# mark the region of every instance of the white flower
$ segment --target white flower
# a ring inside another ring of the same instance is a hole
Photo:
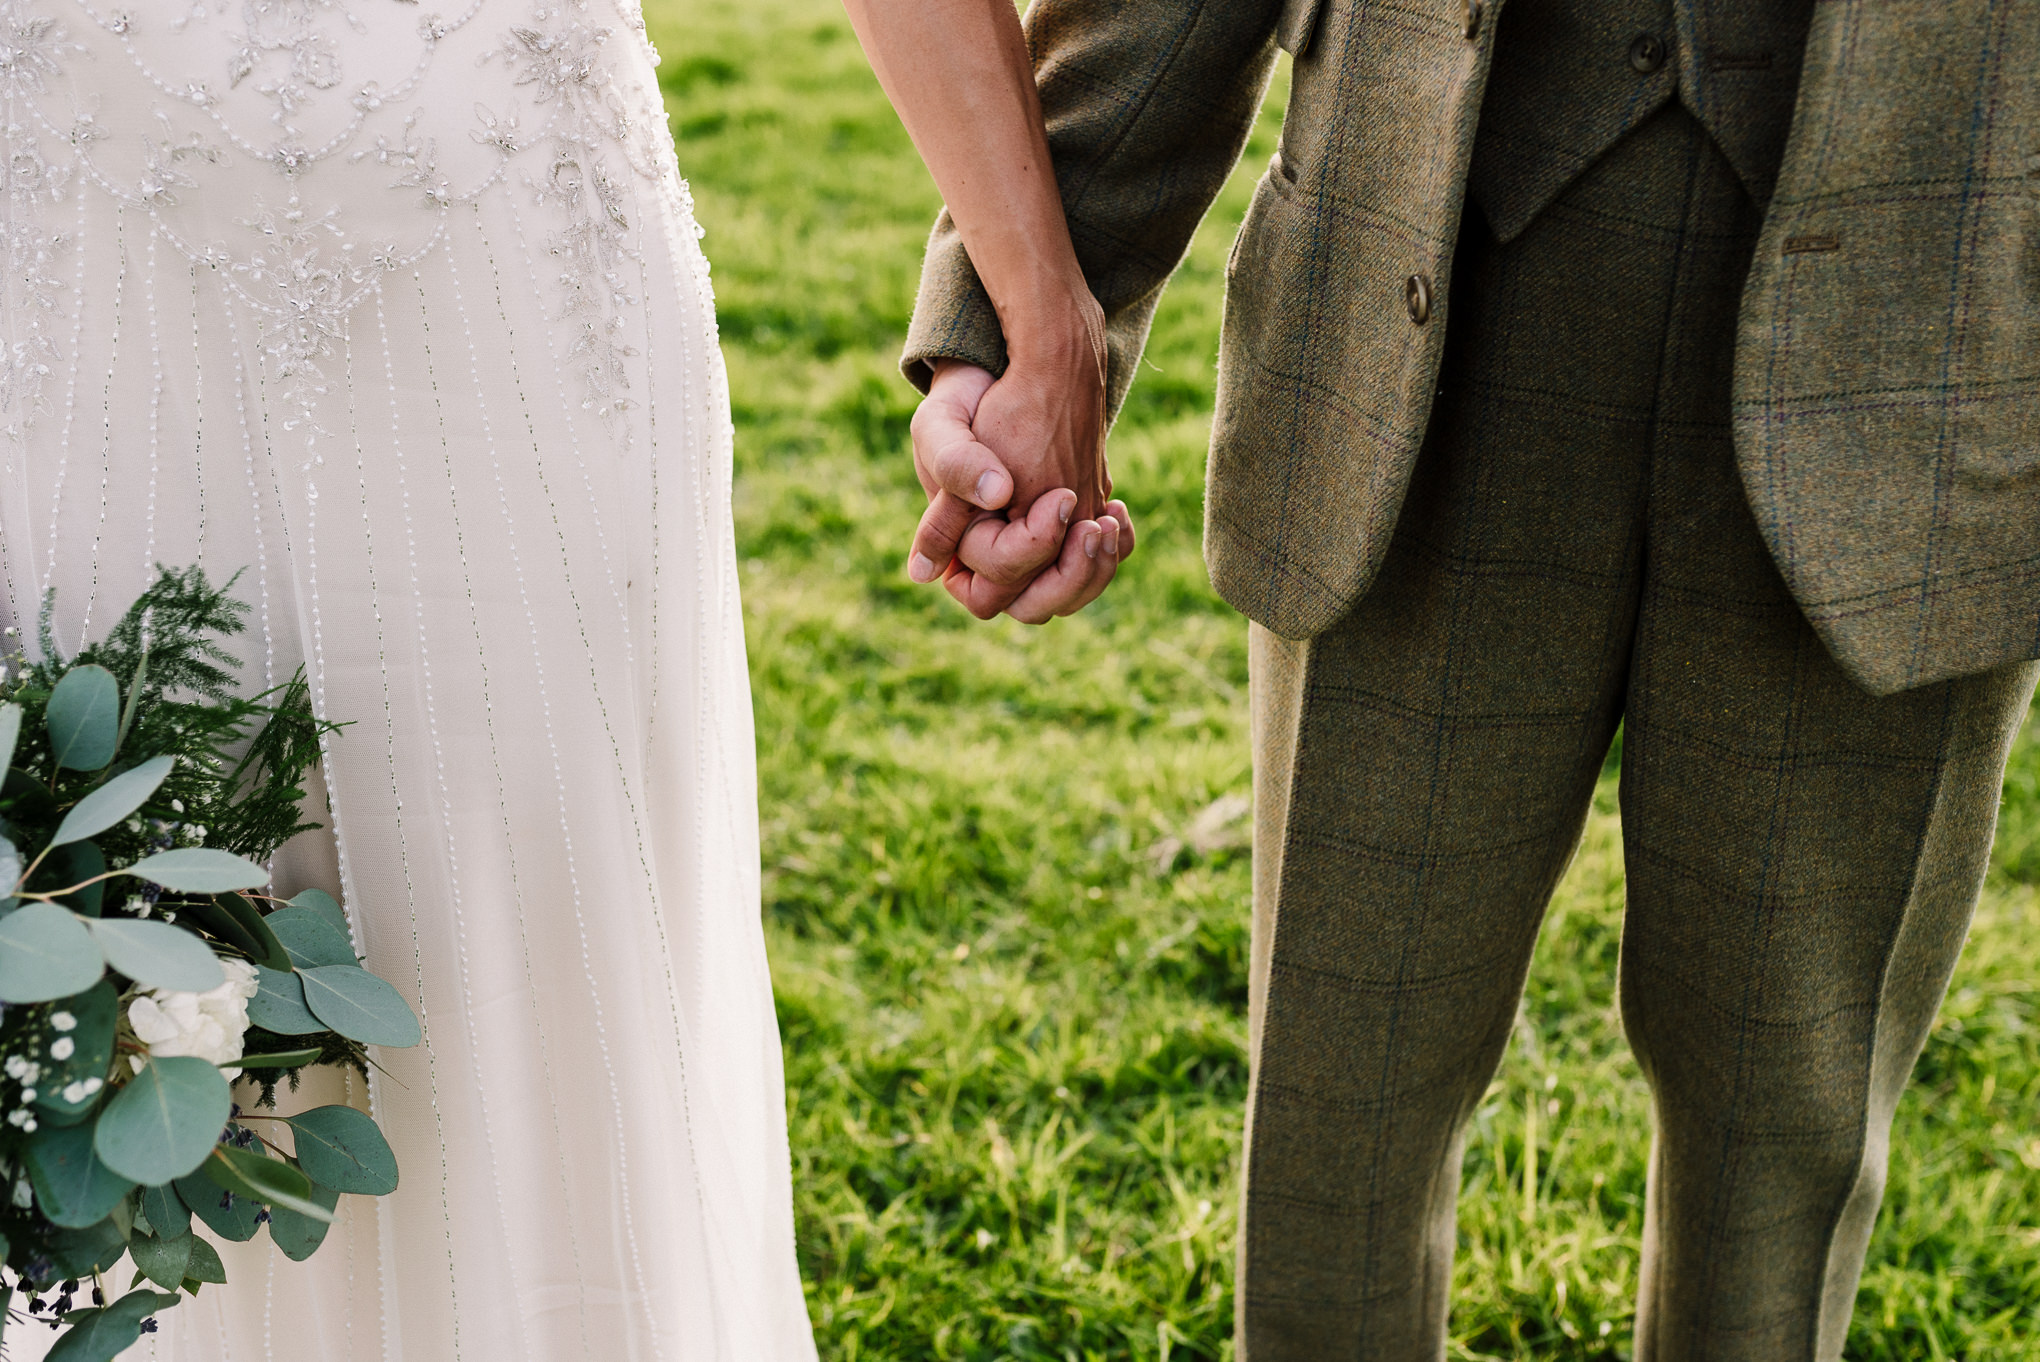
[[[60,1011],[53,1014],[50,1019],[53,1028],[60,1032],[68,1032],[74,1030],[77,1024],[75,1016],[67,1011]]]
[[[126,1014],[136,1036],[154,1057],[194,1056],[222,1066],[243,1054],[243,1037],[248,1024],[247,1003],[257,992],[255,967],[242,960],[220,959],[227,978],[222,985],[202,993],[156,989],[135,997]],[[240,1075],[239,1068],[222,1068],[223,1076],[231,1081]],[[131,1061],[138,1072],[142,1065],[138,1057]]]
[[[50,1050],[52,1057],[58,1061],[68,1060],[75,1051],[75,1041],[70,1036],[61,1036],[52,1043]]]

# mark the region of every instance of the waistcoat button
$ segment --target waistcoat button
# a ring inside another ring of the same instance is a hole
[[[1664,65],[1666,54],[1665,44],[1655,35],[1644,33],[1636,36],[1630,45],[1628,55],[1632,68],[1642,74],[1654,73]]]
[[[1405,303],[1409,316],[1415,324],[1422,325],[1428,320],[1432,307],[1432,283],[1426,275],[1420,273],[1409,276],[1405,283]]]
[[[1483,7],[1482,0],[1462,0],[1462,34],[1469,41],[1477,36],[1483,16]]]

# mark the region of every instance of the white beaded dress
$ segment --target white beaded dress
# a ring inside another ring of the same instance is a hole
[[[170,1311],[129,1355],[173,1362],[555,1362],[790,1362],[815,1356],[795,1263],[781,1063],[760,927],[753,739],[730,522],[731,430],[706,265],[654,81],[654,55],[630,0],[0,0],[0,96],[5,100],[3,360],[0,364],[0,623],[30,626],[50,590],[62,646],[98,636],[162,565],[200,564],[252,605],[245,679],[273,685],[305,665],[320,713],[351,723],[325,751],[331,830],[279,857],[279,887],[318,882],[342,893],[369,966],[408,994],[424,1024],[419,1048],[383,1052],[369,1099],[398,1153],[403,1185],[387,1199],[347,1198],[327,1244],[300,1265],[258,1238],[222,1248],[230,1281]],[[9,1351],[33,1362],[49,1336],[17,1327]]]

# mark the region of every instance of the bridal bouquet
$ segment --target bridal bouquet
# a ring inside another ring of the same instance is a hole
[[[413,1046],[421,1036],[414,1013],[391,985],[361,968],[340,906],[318,890],[284,901],[266,895],[266,859],[305,824],[303,780],[331,726],[314,716],[303,677],[250,700],[235,692],[232,659],[217,640],[242,630],[247,609],[195,569],[164,572],[103,641],[64,662],[44,614],[38,661],[26,662],[19,638],[0,640],[0,1106],[0,1331],[21,1291],[28,1315],[63,1330],[50,1362],[106,1362],[155,1327],[154,1314],[225,1275],[217,1251],[191,1229],[194,1218],[226,1240],[249,1240],[265,1222],[277,1248],[300,1261],[319,1247],[341,1193],[387,1195],[399,1182],[393,1152],[370,1117],[341,1104],[280,1118],[236,1105],[228,1084],[245,1073],[259,1085],[252,1107],[272,1109],[279,1081],[295,1088],[306,1066],[345,1065],[367,1077],[367,1045]],[[136,1269],[125,1291],[105,1279],[124,1255]]]

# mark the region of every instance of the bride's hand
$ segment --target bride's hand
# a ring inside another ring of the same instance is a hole
[[[955,361],[938,363],[929,396],[913,418],[915,471],[930,498],[910,554],[909,575],[923,583],[941,575],[948,591],[981,619],[1005,611],[1030,624],[1079,610],[1103,591],[1134,545],[1131,518],[1123,502],[1109,500],[1110,480],[1103,463],[1103,344],[1085,342],[1051,365],[1029,360],[1030,349],[1020,346],[1006,375],[996,381],[982,369]]]

